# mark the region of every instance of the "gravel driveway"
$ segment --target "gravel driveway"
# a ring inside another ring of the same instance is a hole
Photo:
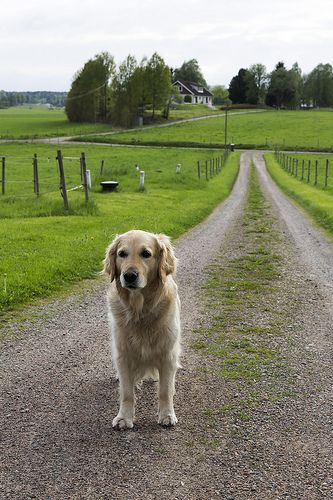
[[[278,190],[267,175],[261,153],[245,152],[241,158],[240,174],[229,198],[214,211],[209,218],[177,241],[176,250],[180,262],[178,276],[181,297],[184,347],[183,368],[177,375],[175,407],[179,422],[175,429],[163,429],[156,424],[156,386],[147,382],[138,394],[136,427],[134,431],[120,432],[112,429],[112,420],[117,410],[117,385],[110,361],[105,299],[105,282],[97,281],[79,293],[25,311],[26,321],[11,322],[0,355],[1,406],[0,423],[0,498],[97,499],[306,499],[333,498],[332,373],[332,324],[333,306],[332,293],[333,247]],[[220,407],[230,400],[237,400],[239,391],[253,390],[213,376],[199,369],[205,364],[204,358],[190,347],[193,330],[207,313],[201,302],[205,268],[224,247],[225,256],[234,252],[238,239],[230,235],[237,227],[246,199],[249,169],[252,159],[258,170],[264,191],[278,220],[284,262],[282,295],[295,299],[295,314],[291,306],[288,319],[288,338],[282,341],[285,357],[296,378],[293,397],[275,403],[262,401],[255,410],[253,419],[242,424],[241,432],[235,432],[234,422],[225,414],[213,422],[207,409]]]

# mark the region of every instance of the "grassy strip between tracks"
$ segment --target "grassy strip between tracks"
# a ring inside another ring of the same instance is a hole
[[[273,154],[266,154],[265,159],[268,171],[273,179],[284,192],[293,199],[307,212],[312,216],[319,225],[333,234],[333,196],[331,190],[318,189],[318,188],[304,183],[292,176],[281,168],[275,159]]]
[[[280,355],[276,349],[271,347],[271,339],[281,334],[281,319],[274,306],[280,277],[280,257],[276,248],[279,243],[279,236],[274,229],[274,222],[267,208],[267,204],[260,190],[256,174],[252,170],[251,175],[248,199],[244,214],[236,229],[230,233],[227,241],[220,254],[208,269],[206,282],[204,286],[204,303],[209,312],[196,332],[192,347],[203,354],[210,355],[207,370],[222,378],[229,380],[243,380],[254,382],[267,377],[269,372],[281,365]]]
[[[72,283],[91,278],[100,270],[105,248],[115,234],[134,228],[139,228],[155,232],[163,232],[175,238],[205,218],[217,204],[227,197],[233,186],[239,168],[239,154],[232,154],[219,174],[208,181],[204,179],[198,180],[184,173],[174,182],[157,183],[143,192],[131,190],[125,186],[124,190],[107,195],[96,194],[96,202],[100,208],[97,212],[83,216],[22,217],[0,219],[0,240],[5,243],[0,246],[0,314],[28,303],[33,299],[48,296],[67,287]],[[166,151],[161,151],[162,156],[166,156]]]

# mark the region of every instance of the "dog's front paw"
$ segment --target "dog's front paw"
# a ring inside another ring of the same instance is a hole
[[[164,413],[160,414],[158,419],[158,423],[163,426],[168,427],[175,426],[178,421],[178,420],[174,412],[172,413],[167,413],[169,414]]]
[[[121,415],[117,415],[113,420],[112,424],[113,428],[115,428],[121,430],[129,429],[133,428],[133,420],[132,418],[128,418]]]

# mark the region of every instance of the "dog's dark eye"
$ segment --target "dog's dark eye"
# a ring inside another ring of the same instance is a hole
[[[143,258],[147,258],[151,257],[152,254],[151,253],[149,250],[144,249],[143,251],[142,249],[141,255]]]
[[[127,257],[127,253],[123,250],[121,250],[118,252],[118,256],[121,258],[123,258]]]

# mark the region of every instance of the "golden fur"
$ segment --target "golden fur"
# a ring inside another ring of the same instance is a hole
[[[169,238],[165,236],[134,230],[116,237],[107,249],[104,264],[104,273],[112,278],[108,294],[109,318],[112,342],[112,355],[119,379],[120,401],[119,414],[113,419],[113,426],[122,429],[133,427],[135,408],[134,387],[144,378],[151,376],[159,379],[159,395],[158,422],[162,425],[173,426],[177,421],[173,406],[175,375],[179,366],[180,346],[180,303],[174,278],[176,270],[176,259]]]

